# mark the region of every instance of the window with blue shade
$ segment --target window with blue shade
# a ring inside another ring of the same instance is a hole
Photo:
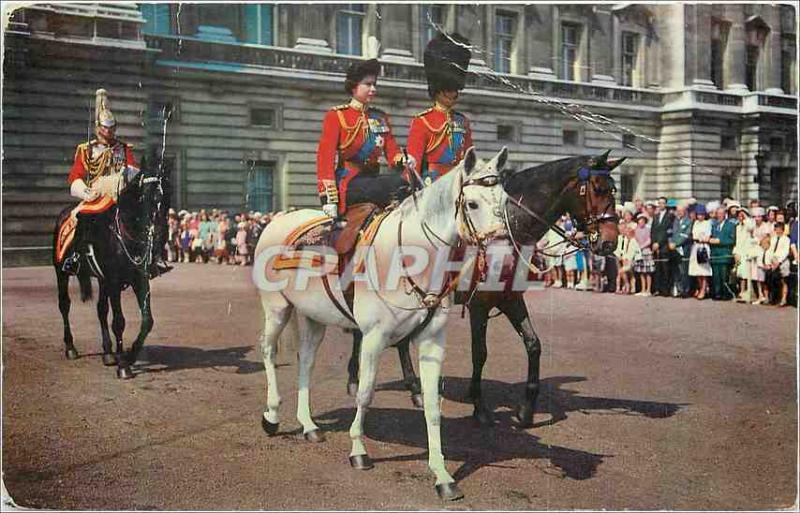
[[[501,13],[497,13],[495,20],[495,70],[502,73],[511,73],[512,69],[512,54],[514,41],[515,17],[513,14]]]
[[[343,4],[341,9],[337,12],[336,25],[336,39],[337,53],[351,55],[362,55],[362,45],[363,23],[365,13],[365,9],[364,5],[358,4]]]
[[[423,50],[427,46],[428,42],[436,36],[438,32],[436,25],[443,27],[445,20],[444,11],[444,7],[440,5],[422,5],[420,8],[420,24],[422,41],[421,41]]]
[[[273,174],[275,166],[275,162],[271,161],[250,161],[250,169],[248,174],[247,189],[247,209],[262,212],[271,212],[273,208],[274,185],[273,180]]]
[[[273,22],[274,6],[266,4],[244,4],[244,42],[248,43],[264,45],[274,45]]]
[[[145,24],[143,28],[143,33],[148,34],[171,34],[171,23],[170,8],[169,4],[139,4],[139,8],[143,18],[145,19]]]

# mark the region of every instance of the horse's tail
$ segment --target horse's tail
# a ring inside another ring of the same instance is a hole
[[[86,302],[92,299],[93,291],[92,292],[91,276],[87,269],[83,269],[78,273],[77,277],[79,284],[81,301]]]
[[[299,348],[299,326],[296,308],[293,308],[287,323],[283,329],[277,343],[276,350],[279,354],[281,347],[284,347],[290,351],[290,353],[296,353]]]

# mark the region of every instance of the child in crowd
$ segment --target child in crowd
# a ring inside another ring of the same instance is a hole
[[[247,241],[248,234],[246,222],[239,222],[238,229],[236,236],[236,246],[237,250],[236,259],[237,263],[242,266],[246,265],[248,253],[249,253]]]

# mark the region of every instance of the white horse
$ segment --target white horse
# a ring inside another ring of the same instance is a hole
[[[267,380],[267,407],[263,414],[262,425],[269,435],[277,432],[280,400],[275,369],[276,342],[287,323],[295,329],[299,355],[297,416],[307,441],[322,441],[324,436],[312,419],[309,401],[310,379],[316,352],[328,325],[360,329],[363,333],[356,415],[350,430],[351,445],[350,462],[354,468],[367,470],[373,466],[362,441],[364,417],[373,397],[379,355],[386,348],[409,336],[417,344],[429,450],[428,466],[435,475],[437,492],[442,499],[453,500],[464,497],[446,469],[441,447],[439,383],[445,351],[445,325],[448,313],[439,306],[449,296],[450,286],[435,273],[432,265],[412,276],[406,259],[410,254],[446,252],[461,239],[469,244],[479,244],[503,231],[502,205],[506,198],[499,177],[508,155],[504,147],[490,162],[479,160],[472,149],[468,150],[462,163],[442,178],[406,200],[383,220],[369,248],[375,267],[372,272],[399,277],[400,286],[391,290],[373,282],[374,278],[354,281],[353,317],[349,318],[342,310],[345,301],[342,292],[317,276],[304,276],[305,290],[267,290],[260,286],[261,301],[265,317],[262,350]],[[271,281],[301,278],[297,269],[276,270],[263,255],[275,253],[274,248],[284,244],[287,236],[303,224],[323,214],[317,210],[300,210],[283,216],[270,223],[261,236],[257,247],[255,272],[273,271]]]

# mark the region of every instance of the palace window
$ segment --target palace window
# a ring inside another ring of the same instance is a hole
[[[580,130],[575,128],[563,128],[562,131],[562,142],[564,146],[579,146],[581,143]]]
[[[362,55],[362,46],[363,24],[366,10],[364,4],[342,4],[336,15],[336,48],[338,53],[350,55]]]
[[[248,43],[264,45],[274,45],[273,22],[274,6],[266,4],[246,4],[243,6],[244,12],[244,34],[243,41]]]
[[[620,178],[620,188],[619,190],[620,198],[619,202],[624,203],[630,201],[632,201],[634,193],[634,174],[622,174]]]
[[[440,5],[423,5],[420,6],[420,21],[422,44],[421,48],[425,48],[430,40],[434,38],[438,32],[436,26],[443,27],[445,20],[445,7]]]
[[[758,62],[760,48],[755,45],[747,45],[746,48],[745,77],[745,84],[750,91],[755,91],[757,86],[756,85]]]
[[[639,44],[639,35],[631,32],[622,32],[622,54],[621,58],[622,66],[622,85],[632,87],[636,85],[636,78]]]
[[[276,165],[274,161],[250,161],[247,183],[246,200],[247,209],[262,212],[270,212],[273,210],[274,198],[274,187],[273,176]]]
[[[515,125],[507,124],[498,124],[496,132],[497,140],[503,142],[518,142],[517,132],[517,128]]]
[[[495,18],[495,70],[501,73],[512,73],[512,54],[514,41],[515,19],[515,15],[506,13],[497,12]]]
[[[581,25],[570,23],[563,23],[561,29],[561,41],[562,45],[561,52],[561,78],[565,80],[576,81],[576,75],[575,71],[578,61],[580,39]]]
[[[142,16],[145,20],[145,24],[143,27],[142,32],[146,34],[171,34],[171,25],[170,4],[164,4],[140,4],[139,7]]]
[[[720,149],[725,150],[737,150],[736,137],[733,133],[729,133],[722,133],[720,139]]]
[[[622,138],[622,144],[624,148],[635,148],[637,140],[636,135],[629,133],[623,133]]]

